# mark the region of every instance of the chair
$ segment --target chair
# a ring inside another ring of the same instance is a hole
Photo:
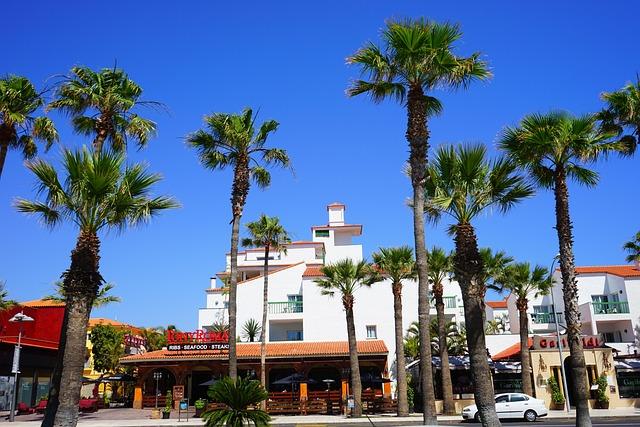
[[[17,415],[26,415],[34,413],[34,409],[30,408],[26,403],[22,402],[21,402],[17,404]]]
[[[38,404],[38,405],[33,408],[34,409],[36,413],[41,414],[45,413],[48,401],[46,399],[42,399]]]

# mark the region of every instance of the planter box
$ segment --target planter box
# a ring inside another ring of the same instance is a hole
[[[162,419],[169,419],[170,417],[170,412],[164,412],[163,410],[162,415]]]
[[[161,417],[161,413],[160,409],[152,409],[151,414],[151,419],[160,419]]]

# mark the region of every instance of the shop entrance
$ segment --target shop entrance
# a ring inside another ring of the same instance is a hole
[[[573,407],[575,402],[574,395],[574,382],[572,364],[572,356],[567,356],[564,361],[564,369],[566,376],[566,382],[568,390],[565,391],[565,394],[571,407]]]

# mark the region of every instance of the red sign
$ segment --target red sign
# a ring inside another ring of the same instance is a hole
[[[533,348],[539,350],[558,349],[558,342],[557,337],[553,336],[533,336]],[[583,348],[588,349],[601,347],[602,343],[600,341],[598,336],[591,335],[593,336],[583,336],[582,338]],[[568,348],[568,340],[566,335],[562,335],[560,338],[560,342],[563,348]]]
[[[197,343],[201,344],[214,343],[228,343],[229,337],[227,332],[217,332],[201,330],[197,330],[192,332],[180,332],[173,330],[168,330],[166,333],[168,344],[193,344]]]

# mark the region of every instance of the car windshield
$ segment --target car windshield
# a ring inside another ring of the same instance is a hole
[[[497,403],[501,403],[508,402],[508,395],[500,395],[495,398],[495,402]]]

